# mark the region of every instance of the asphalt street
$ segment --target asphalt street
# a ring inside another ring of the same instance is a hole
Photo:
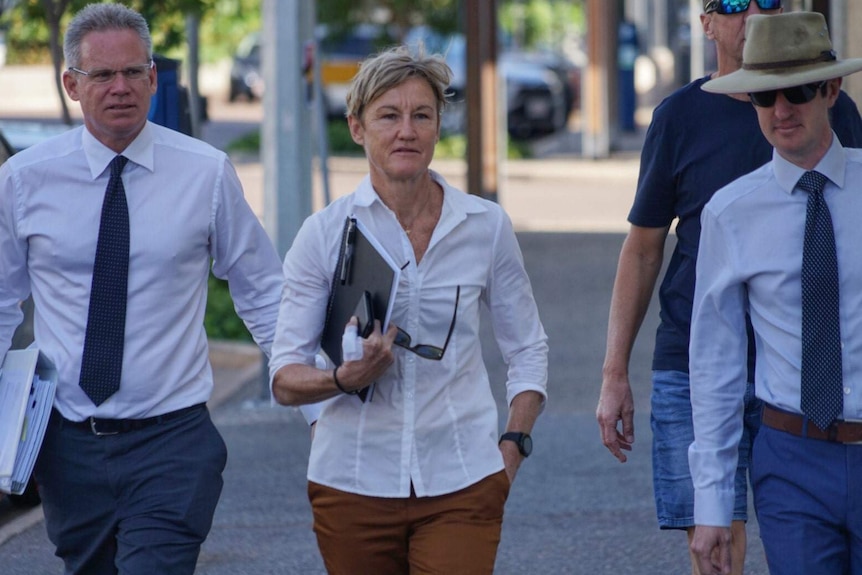
[[[523,232],[519,237],[550,342],[550,400],[534,431],[535,451],[520,471],[508,501],[496,573],[503,575],[609,574],[667,575],[690,572],[683,532],[661,532],[656,528],[651,486],[649,412],[649,358],[656,313],[652,309],[632,359],[637,415],[635,449],[626,464],[619,464],[600,443],[594,413],[598,394],[609,298],[622,234]],[[314,541],[304,475],[309,445],[308,431],[300,416],[291,409],[269,407],[260,381],[253,378],[232,399],[214,410],[214,419],[226,440],[230,454],[223,494],[212,531],[202,551],[198,571],[201,575],[324,574]],[[52,556],[41,522],[0,546],[0,571],[6,575],[36,575],[61,573],[61,565]],[[502,399],[505,370],[488,332],[484,330],[485,353],[497,397]],[[754,575],[767,573],[756,532],[752,532],[746,572]]]
[[[627,464],[619,464],[601,444],[594,413],[598,397],[611,289],[637,173],[637,149],[628,149],[607,161],[587,162],[557,146],[558,153],[546,159],[506,164],[501,202],[515,223],[550,345],[549,401],[533,432],[535,451],[521,468],[508,500],[496,572],[500,575],[615,574],[671,575],[691,573],[684,532],[661,532],[656,525],[651,483],[649,408],[649,366],[658,309],[653,304],[634,350],[631,369],[636,405],[636,444]],[[230,450],[224,489],[211,534],[203,547],[197,571],[200,575],[287,574],[318,575],[324,572],[311,528],[311,512],[306,496],[305,472],[309,446],[308,429],[296,410],[270,406],[256,365],[237,367],[228,363],[216,369],[221,398],[213,404],[213,417]],[[61,563],[54,557],[38,512],[12,516],[0,509],[0,572],[4,575],[51,575],[63,572]],[[218,144],[232,132],[260,125],[259,109],[241,105],[235,108],[212,108],[208,137]],[[501,428],[505,419],[504,391],[505,369],[487,326],[482,332],[485,355],[498,400]],[[237,163],[252,208],[261,210],[261,165],[253,161]],[[334,175],[339,193],[348,193],[363,174],[361,162],[335,162]],[[755,523],[751,518],[746,574],[767,574]],[[456,185],[463,185],[463,165],[442,163],[446,177]],[[0,116],[9,109],[7,96],[0,96]],[[12,85],[6,79],[0,67],[0,85]]]

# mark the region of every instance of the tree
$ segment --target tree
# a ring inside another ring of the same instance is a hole
[[[49,47],[55,75],[55,85],[60,98],[62,118],[66,124],[71,124],[71,116],[65,99],[63,96],[64,91],[61,76],[61,70],[63,59],[62,46],[60,42],[60,31],[61,19],[72,0],[41,0],[50,34],[49,39]]]
[[[154,51],[168,51],[182,45],[186,39],[186,25],[188,19],[195,25],[205,13],[213,9],[218,0],[127,0],[122,3],[140,12],[148,22],[153,40]],[[92,0],[24,0],[20,3],[16,0],[0,0],[0,16],[2,16],[5,8],[18,6],[22,12],[21,18],[26,21],[43,21],[48,29],[48,49],[54,71],[55,83],[61,107],[62,120],[67,124],[71,124],[71,116],[65,99],[62,81],[63,55],[61,28],[70,15],[84,7]],[[197,78],[197,61],[189,72],[192,77]],[[191,95],[196,103],[200,97],[196,93]],[[189,51],[197,54],[196,46]]]
[[[442,32],[451,32],[457,29],[459,20],[460,0],[318,0],[316,7],[318,21],[332,25],[336,29],[371,20],[394,25],[397,31],[403,34],[412,26],[425,24]]]

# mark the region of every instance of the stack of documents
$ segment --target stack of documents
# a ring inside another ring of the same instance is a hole
[[[25,490],[37,458],[51,412],[57,379],[56,368],[36,349],[8,351],[0,369],[0,491],[13,494],[21,494]]]

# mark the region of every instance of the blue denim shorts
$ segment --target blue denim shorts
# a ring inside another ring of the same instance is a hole
[[[654,371],[651,404],[651,424],[653,436],[653,481],[658,523],[661,529],[685,529],[694,526],[694,490],[688,463],[688,449],[694,438],[688,373],[676,371]],[[753,384],[749,383],[746,390],[743,433],[739,445],[739,458],[735,482],[736,493],[733,520],[747,521],[748,472],[752,445],[760,424],[762,402],[755,397]]]

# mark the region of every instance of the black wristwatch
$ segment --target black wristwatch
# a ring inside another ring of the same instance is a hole
[[[506,432],[500,437],[499,444],[503,441],[513,441],[517,446],[522,456],[527,457],[531,454],[533,445],[531,436],[529,434],[520,432]]]

